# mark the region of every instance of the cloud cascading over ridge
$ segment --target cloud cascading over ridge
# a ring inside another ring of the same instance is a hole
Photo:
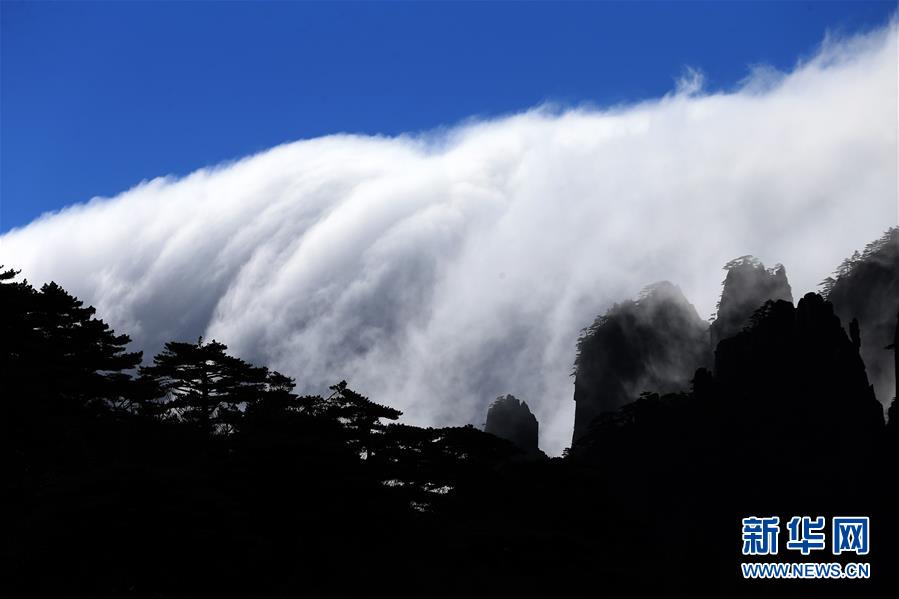
[[[507,117],[465,124],[442,132],[391,138],[337,135],[286,144],[236,162],[200,170],[181,179],[157,178],[109,199],[97,199],[43,217],[0,238],[0,262],[21,269],[32,283],[54,280],[98,308],[101,316],[153,355],[165,340],[206,336],[224,341],[237,354],[297,377],[301,390],[318,393],[342,377],[372,398],[405,411],[405,422],[436,425],[483,423],[488,402],[503,392],[526,399],[541,423],[541,446],[554,455],[570,442],[574,409],[570,376],[578,332],[615,301],[635,296],[644,285],[664,279],[677,283],[703,316],[711,313],[720,289],[721,266],[733,257],[752,253],[768,264],[783,262],[796,296],[813,289],[841,260],[897,222],[897,30],[895,20],[881,30],[841,40],[827,39],[817,54],[786,74],[757,66],[736,91],[703,94],[699,72],[690,70],[675,92],[656,100],[612,108],[538,109]]]

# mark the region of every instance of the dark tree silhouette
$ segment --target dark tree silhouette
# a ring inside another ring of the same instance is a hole
[[[293,392],[295,385],[295,380],[276,371],[268,371],[265,377],[264,386],[246,397],[245,416],[250,419],[254,419],[272,423],[291,414],[300,413],[308,404],[308,398],[301,398]]]
[[[160,389],[168,394],[164,406],[166,412],[184,421],[193,423],[207,434],[232,432],[239,425],[239,409],[248,402],[252,402],[266,391],[266,383],[272,379],[283,391],[288,383],[279,377],[271,379],[267,368],[253,366],[242,360],[226,353],[227,346],[214,340],[204,344],[201,338],[197,343],[169,342],[161,353],[154,357],[153,365],[141,368],[141,375],[156,381]]]
[[[402,415],[400,411],[374,402],[348,387],[346,381],[342,381],[330,387],[332,393],[313,408],[314,413],[329,418],[336,419],[345,427],[350,445],[357,449],[364,458],[369,459],[380,444],[379,442],[385,427],[381,419],[396,420]]]
[[[25,281],[14,282],[16,271],[8,270],[0,274],[0,301],[3,307],[3,321],[0,372],[5,388],[12,393],[26,393],[30,397],[59,400],[85,408],[98,408],[105,405],[119,407],[127,404],[130,393],[131,372],[140,362],[142,353],[125,351],[130,339],[127,335],[118,335],[104,322],[95,318],[96,310],[73,297],[55,283],[46,284],[38,291]]]

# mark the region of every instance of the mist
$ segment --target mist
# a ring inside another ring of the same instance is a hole
[[[842,260],[897,222],[897,76],[897,26],[895,20],[879,30],[847,38],[826,37],[819,49],[786,73],[756,64],[736,89],[705,91],[700,65],[692,65],[663,98],[615,106],[539,106],[521,113],[394,137],[341,134],[294,142],[184,176],[148,180],[112,198],[97,198],[48,215],[0,237],[0,263],[19,269],[34,284],[54,280],[97,309],[100,316],[151,356],[168,340],[207,337],[225,342],[233,353],[297,378],[299,392],[320,393],[341,378],[374,400],[403,410],[405,422],[421,425],[483,424],[490,401],[507,392],[527,402],[540,422],[540,447],[554,456],[570,443],[574,416],[572,367],[579,332],[615,302],[636,296],[645,285],[666,279],[678,285],[703,318],[712,314],[727,260],[751,253],[767,264],[784,263],[795,298],[813,290]]]

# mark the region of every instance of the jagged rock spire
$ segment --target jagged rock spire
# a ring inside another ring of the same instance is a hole
[[[526,403],[511,395],[497,397],[488,410],[485,428],[486,432],[511,441],[527,453],[538,452],[538,423],[536,418],[531,412]]]

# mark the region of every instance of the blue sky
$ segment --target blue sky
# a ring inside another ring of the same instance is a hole
[[[111,3],[3,3],[0,55],[0,231],[23,225],[45,212],[98,195],[113,195],[144,179],[167,174],[185,174],[200,167],[257,152],[282,142],[340,132],[387,134],[431,129],[470,117],[510,113],[545,102],[611,104],[664,95],[687,65],[701,68],[711,89],[730,88],[746,75],[749,64],[766,63],[785,70],[814,51],[826,31],[850,33],[884,24],[896,7],[896,2],[465,3]]]

